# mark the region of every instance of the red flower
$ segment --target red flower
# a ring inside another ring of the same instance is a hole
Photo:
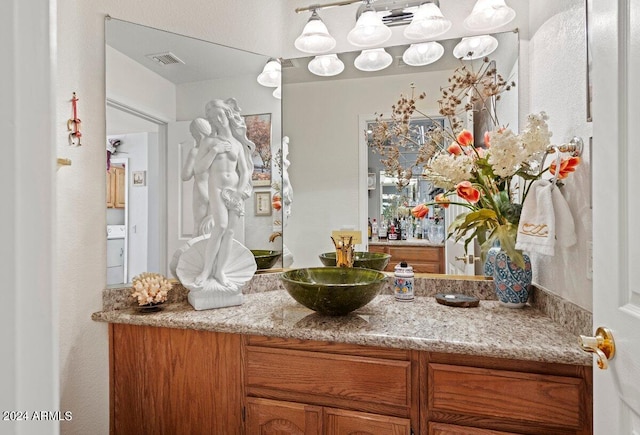
[[[561,161],[560,165],[560,169],[558,179],[563,179],[568,177],[568,175],[576,170],[576,168],[580,162],[580,157],[570,157]],[[556,162],[552,162],[549,168],[551,174],[556,175]]]
[[[490,133],[489,131],[485,131],[484,136],[484,145],[486,148],[490,148]]]
[[[425,204],[419,204],[413,208],[411,212],[414,217],[419,218],[423,218],[427,216],[429,212],[429,208],[424,205]]]
[[[462,153],[462,149],[458,143],[453,142],[447,149],[448,152],[455,155],[461,155]]]
[[[273,195],[272,200],[272,207],[277,211],[279,211],[282,207],[281,198],[279,194],[277,193]]]
[[[461,181],[456,187],[457,195],[471,203],[477,203],[480,197],[480,191],[476,189],[472,186],[471,182],[467,181]]]
[[[444,208],[448,208],[449,206],[449,199],[441,193],[442,194],[437,194],[435,197],[435,202]]]
[[[463,146],[467,146],[472,145],[474,140],[473,135],[470,131],[466,130],[462,130],[458,135],[457,137],[457,141],[459,144]]]

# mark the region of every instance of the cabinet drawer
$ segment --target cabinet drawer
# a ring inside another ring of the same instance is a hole
[[[496,421],[504,421],[564,428],[579,429],[583,427],[584,415],[582,397],[586,393],[584,381],[578,378],[456,366],[431,363],[428,367],[428,395],[429,407],[433,414],[441,414],[438,419],[451,415],[470,415],[487,418]]]
[[[289,397],[295,399],[297,394],[308,403],[322,404],[360,402],[393,407],[407,414],[411,404],[411,362],[325,353],[246,346],[245,381],[249,394],[279,398]],[[294,394],[289,396],[278,394],[278,392]]]
[[[518,434],[479,428],[437,423],[429,423],[428,435],[518,435]]]
[[[406,261],[411,264],[413,262],[424,263],[433,262],[437,263],[441,261],[442,257],[442,248],[438,247],[403,247],[389,246],[389,252],[394,260],[401,261]]]
[[[442,273],[440,266],[440,263],[410,263],[415,273],[427,273],[438,274]]]

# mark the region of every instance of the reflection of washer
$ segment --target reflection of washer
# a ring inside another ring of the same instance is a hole
[[[369,190],[375,190],[376,186],[376,174],[374,173],[368,173],[367,182],[368,191]]]
[[[126,225],[107,225],[107,285],[124,283],[125,240],[126,230]]]

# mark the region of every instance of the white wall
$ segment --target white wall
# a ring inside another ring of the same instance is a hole
[[[317,254],[334,250],[330,237],[331,231],[352,225],[366,234],[366,228],[359,228],[364,219],[359,212],[361,194],[366,191],[366,186],[361,186],[358,167],[360,135],[365,133],[359,130],[359,115],[390,114],[391,106],[399,97],[400,93],[410,94],[410,83],[415,83],[416,93],[425,92],[431,96],[438,95],[440,86],[449,77],[450,71],[441,71],[428,74],[411,74],[354,80],[337,80],[285,85],[283,89],[283,133],[291,138],[290,156],[291,164],[289,172],[294,192],[294,209],[285,232],[284,242],[295,257],[293,267],[321,265]],[[438,109],[434,98],[427,97],[419,106],[428,114],[437,114]]]
[[[3,187],[3,209],[0,215],[0,273],[4,279],[0,309],[0,341],[3,347],[0,362],[0,410],[60,410],[59,392],[58,334],[59,298],[54,282],[56,275],[55,260],[55,146],[53,130],[55,90],[55,25],[50,15],[50,2],[46,0],[5,0],[0,3],[0,56],[7,65],[0,70],[0,132],[3,138],[2,157],[0,161],[0,182]],[[58,423],[53,421],[0,421],[2,434],[58,434]]]
[[[562,191],[570,206],[575,223],[578,242],[573,248],[557,251],[554,257],[536,255],[532,258],[534,282],[590,311],[592,307],[592,281],[587,276],[587,243],[592,240],[592,211],[590,205],[591,165],[588,145],[592,130],[591,124],[586,122],[586,49],[584,0],[567,0],[563,1],[543,0],[530,5],[530,40],[528,44],[528,109],[520,114],[544,111],[550,116],[549,125],[553,133],[552,142],[558,144],[567,142],[574,136],[581,136],[585,142],[585,151],[582,156],[582,162],[575,173],[568,178]]]
[[[57,288],[60,294],[60,344],[61,408],[73,410],[74,420],[69,423],[62,423],[62,432],[72,434],[107,433],[109,412],[108,399],[108,354],[107,325],[90,321],[91,313],[101,308],[101,294],[106,282],[106,253],[104,197],[105,193],[105,76],[104,21],[105,15],[194,37],[269,55],[277,52],[282,40],[281,8],[260,0],[246,0],[240,8],[235,0],[163,2],[140,0],[133,2],[126,0],[57,0],[57,85],[55,135],[58,156],[72,159],[74,165],[60,169],[56,180],[57,222]],[[75,90],[79,97],[79,116],[83,121],[83,147],[73,149],[67,145],[66,124],[70,111],[70,97]],[[25,24],[23,28],[35,29]]]

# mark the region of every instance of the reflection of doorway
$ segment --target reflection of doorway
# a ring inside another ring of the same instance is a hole
[[[126,212],[126,242],[127,274],[122,282],[130,282],[135,275],[146,271],[166,274],[166,122],[135,109],[108,99],[106,123],[108,138],[121,140],[113,159],[125,157],[128,161],[128,175],[125,181],[128,192]],[[145,183],[134,184],[132,177],[133,172],[145,172]],[[111,219],[108,212],[107,223],[112,224]]]

